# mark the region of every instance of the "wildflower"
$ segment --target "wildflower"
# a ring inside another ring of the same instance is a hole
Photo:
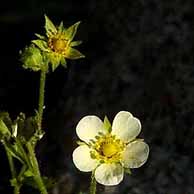
[[[45,15],[45,24],[46,36],[44,36],[37,34],[36,35],[39,39],[31,41],[44,52],[47,53],[47,56],[52,66],[52,70],[54,71],[60,64],[66,67],[66,58],[69,59],[77,59],[82,58],[85,56],[82,54],[77,50],[72,47],[77,46],[81,44],[81,41],[71,41],[73,40],[80,22],[78,22],[66,29],[64,27],[62,21],[58,27],[55,26],[49,18]]]
[[[136,118],[132,116],[132,114],[126,111],[120,111],[115,117],[113,121],[112,128],[106,118],[104,123],[96,116],[87,116],[81,119],[78,124],[76,128],[76,132],[78,136],[83,142],[80,143],[80,146],[75,149],[73,153],[73,161],[75,165],[80,171],[87,172],[94,171],[94,175],[97,182],[104,185],[117,185],[123,180],[125,168],[127,170],[129,170],[132,168],[137,168],[143,165],[146,161],[148,157],[149,151],[149,146],[141,139],[135,139],[139,134],[141,130],[141,125],[140,121]]]

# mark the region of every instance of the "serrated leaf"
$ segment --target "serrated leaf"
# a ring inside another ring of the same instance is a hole
[[[69,40],[70,41],[72,41],[77,31],[77,29],[79,25],[81,22],[80,21],[76,23],[71,26],[65,30],[65,38]]]
[[[104,120],[103,124],[105,131],[106,129],[109,133],[111,130],[111,124],[106,115],[104,118]]]
[[[49,18],[45,15],[45,27],[46,33],[48,37],[53,35],[57,33],[57,30],[55,26]]]

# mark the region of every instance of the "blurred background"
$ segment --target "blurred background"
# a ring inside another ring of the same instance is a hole
[[[103,119],[106,114],[111,122],[118,111],[125,110],[132,112],[142,123],[142,131],[141,136],[150,145],[150,156],[147,163],[142,167],[133,171],[131,176],[125,176],[124,181],[117,187],[105,187],[98,185],[98,194],[194,194],[194,53],[194,6],[192,0],[162,0],[134,0],[130,1],[110,0],[103,1],[87,0],[83,1],[67,0],[14,0],[1,3],[0,12],[0,111],[9,111],[12,118],[16,117],[20,112],[24,112],[28,115],[32,115],[37,107],[38,98],[39,74],[22,69],[19,60],[19,51],[29,44],[34,37],[34,33],[44,34],[44,14],[46,13],[55,24],[59,24],[62,19],[66,27],[80,20],[82,21],[75,39],[82,40],[83,44],[78,49],[87,56],[84,60],[68,61],[68,69],[60,67],[47,77],[44,123],[44,128],[47,132],[42,141],[38,144],[37,153],[42,173],[57,180],[57,184],[50,190],[50,194],[76,194],[80,191],[87,192],[91,174],[79,172],[72,163],[72,153],[76,146],[76,139],[75,129],[79,120],[86,115],[96,115]],[[0,194],[12,194],[12,189],[9,185],[10,174],[6,156],[2,144],[0,150]],[[28,187],[24,187],[21,194],[39,193]]]

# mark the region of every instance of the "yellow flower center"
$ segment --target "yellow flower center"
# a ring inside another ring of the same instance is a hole
[[[118,152],[117,145],[114,143],[105,143],[105,144],[101,146],[102,152],[104,156],[109,157],[113,156],[114,155]]]
[[[97,140],[91,144],[91,157],[98,160],[103,163],[108,163],[119,162],[121,158],[121,155],[125,147],[125,145],[121,140],[116,138],[114,135],[108,134],[107,135],[103,135],[99,136],[96,137]]]
[[[58,36],[50,38],[48,42],[48,46],[55,52],[61,54],[65,54],[65,52],[68,46],[68,41],[65,39],[61,37],[56,37]]]

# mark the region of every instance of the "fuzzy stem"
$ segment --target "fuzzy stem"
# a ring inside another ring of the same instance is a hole
[[[44,105],[45,89],[46,76],[46,72],[47,71],[43,70],[42,69],[40,77],[40,81],[39,96],[39,100],[38,109],[39,117],[38,130],[41,130],[42,125],[43,113]]]
[[[12,179],[15,179],[16,180],[16,184],[14,184],[14,194],[20,194],[20,189],[21,187],[18,183],[17,179],[16,175],[17,177],[14,164],[13,159],[10,153],[9,154],[9,150],[6,148],[6,144],[5,146],[4,144],[6,152],[9,164],[12,177]]]
[[[93,170],[91,177],[90,190],[90,194],[96,194],[96,181],[94,176],[94,172]]]
[[[39,168],[38,162],[36,158],[35,151],[34,153],[34,148],[29,141],[27,144],[27,146],[29,153],[32,165],[32,169],[34,173],[35,177],[34,175],[34,179],[41,193],[42,194],[47,194],[47,191],[42,178],[41,175]]]

